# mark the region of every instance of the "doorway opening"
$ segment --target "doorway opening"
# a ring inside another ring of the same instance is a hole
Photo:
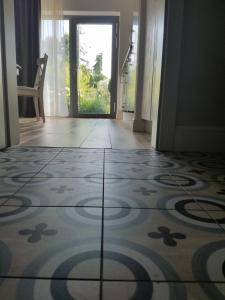
[[[74,117],[95,118],[116,118],[117,94],[118,58],[118,17],[99,17],[71,16],[65,19],[65,33],[68,37],[68,40],[65,39],[69,49],[69,54],[66,53],[69,67],[69,72],[67,72],[67,95],[68,99],[70,116]]]

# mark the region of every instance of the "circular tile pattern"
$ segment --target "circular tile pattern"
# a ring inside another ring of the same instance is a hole
[[[214,220],[220,224],[225,224],[225,208],[224,201],[220,200],[210,197],[195,197],[195,201],[196,199],[198,203],[203,209],[207,204],[207,209],[205,210],[209,210],[208,208],[210,207],[210,210],[214,211],[223,211],[224,213],[224,217],[216,218],[214,216]]]
[[[173,189],[177,189],[178,185],[186,190],[190,191],[203,189],[203,188],[207,187],[208,183],[200,180],[196,178],[193,176],[189,176],[181,174],[176,174],[175,172],[172,176],[165,174],[160,174],[154,177],[154,179],[153,183],[156,184],[161,187],[169,188]]]
[[[221,289],[221,285],[217,284],[215,282],[224,282],[225,280],[224,268],[225,246],[225,240],[222,240],[205,245],[196,251],[193,257],[192,263],[192,267],[195,278],[199,283],[204,291],[208,295],[213,299],[221,300],[225,299],[225,292]],[[203,283],[207,281],[212,283]]]
[[[126,268],[133,276],[136,280],[140,280],[135,289],[132,299],[136,300],[140,299],[145,300],[149,300],[155,297],[160,300],[159,295],[164,296],[163,300],[172,300],[176,298],[186,300],[186,291],[183,284],[176,285],[174,282],[181,281],[176,273],[166,261],[153,250],[132,242],[118,239],[106,239],[106,248],[104,254],[104,260],[114,262]],[[58,245],[51,249],[46,250],[43,254],[38,257],[27,267],[22,275],[24,278],[28,277],[32,278],[28,286],[25,279],[20,280],[17,291],[17,300],[33,299],[36,298],[36,282],[35,278],[43,276],[43,269],[50,272],[48,276],[52,279],[49,285],[43,285],[43,289],[40,290],[40,285],[37,292],[39,296],[43,294],[43,296],[60,300],[64,299],[69,300],[76,299],[70,293],[67,284],[67,280],[76,278],[76,274],[81,278],[76,272],[77,267],[79,271],[79,266],[83,263],[91,264],[93,260],[99,259],[100,255],[100,250],[96,250],[94,237],[89,239],[73,241]],[[165,281],[170,281],[162,287],[152,282],[155,278],[159,278]],[[148,286],[140,284],[142,279],[148,282]],[[55,278],[64,280],[53,280]],[[114,250],[116,245],[118,250]],[[91,249],[85,251],[81,249]],[[103,279],[107,279],[106,274]]]
[[[150,167],[157,168],[174,169],[179,167],[181,166],[176,163],[167,161],[160,160],[162,161],[147,160],[142,162],[144,163],[142,164],[144,164]]]
[[[113,197],[107,197],[107,200],[110,200],[117,204],[118,207],[114,207],[109,209],[105,208],[104,211],[104,218],[105,222],[104,224],[105,228],[112,230],[126,228],[131,226],[135,226],[144,222],[149,216],[149,211],[142,209],[131,209],[130,205],[125,198]],[[103,209],[91,207],[91,202],[96,200],[96,197],[90,197],[90,198],[79,201],[75,208],[67,207],[61,207],[56,210],[60,218],[65,222],[76,225],[81,223],[85,226],[99,226],[102,218],[101,214]],[[136,207],[141,207],[139,201],[133,199],[132,201],[135,201]],[[89,205],[89,207],[86,206]]]
[[[0,157],[0,164],[1,164],[7,163],[13,161],[13,159],[4,157]]]
[[[163,175],[158,175],[153,178],[162,184],[169,186],[177,186],[177,182],[175,181],[179,181],[179,184],[184,187],[188,187],[193,186],[197,184],[197,181],[191,177],[187,177],[187,176],[173,174],[173,176],[169,178],[168,175],[162,174]],[[168,179],[170,179],[169,183],[168,180]]]
[[[199,161],[192,161],[192,163],[191,163],[193,166],[202,168],[208,170],[212,171],[213,170],[220,170],[225,171],[225,161],[209,160],[201,160]]]
[[[31,207],[32,203],[32,201],[27,197],[23,195],[13,195],[15,196],[10,196],[10,201],[14,201],[12,202],[6,203],[9,205],[2,207],[0,214],[0,224],[3,225],[20,222],[29,218],[36,216],[41,213],[44,209],[44,207]]]
[[[158,203],[158,208],[165,208],[162,211],[163,214],[179,224],[180,223],[189,226],[198,230],[202,230],[206,231],[219,233],[223,234],[224,232],[216,223],[213,219],[208,216],[206,212],[202,211],[200,207],[198,207],[197,203],[194,199],[186,197],[188,195],[179,195],[181,196],[169,197],[160,199]]]
[[[149,282],[148,288],[138,282],[136,290],[134,296],[133,294],[133,299],[140,299],[144,294],[146,299],[151,299],[153,292],[153,285],[149,276],[149,275],[142,265],[141,265],[135,260],[125,255],[118,253],[110,251],[104,251],[104,259],[110,259],[126,266],[133,274],[135,279],[141,278],[145,278],[145,280]],[[91,252],[86,252],[73,256],[69,258],[60,265],[57,268],[53,274],[52,278],[67,278],[74,267],[75,268],[78,264],[91,259],[99,258],[99,251],[89,251]],[[74,299],[70,294],[68,290],[66,281],[57,281],[51,280],[51,294],[55,300],[60,300],[65,299],[72,300]]]

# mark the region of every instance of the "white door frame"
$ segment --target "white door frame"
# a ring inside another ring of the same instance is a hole
[[[16,54],[15,31],[15,25],[14,4],[14,0],[1,0],[2,11],[1,22],[2,52],[2,71],[3,81],[2,79],[4,93],[3,98],[4,107],[2,111],[0,111],[1,117],[4,116],[4,122],[6,125],[7,136],[6,137],[6,146],[10,146],[15,145],[19,143],[19,135],[18,112],[17,82],[16,67]]]

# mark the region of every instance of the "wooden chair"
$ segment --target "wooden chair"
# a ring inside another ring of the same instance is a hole
[[[29,97],[33,99],[34,103],[37,120],[39,120],[41,115],[44,123],[45,121],[45,115],[44,110],[43,95],[44,81],[47,63],[48,59],[48,55],[46,53],[43,58],[39,58],[37,61],[37,65],[38,67],[34,85],[34,87],[18,86],[17,87],[17,95],[20,96]],[[40,112],[39,114],[39,110],[40,108]]]

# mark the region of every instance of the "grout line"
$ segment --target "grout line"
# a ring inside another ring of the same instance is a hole
[[[125,180],[148,181],[152,181],[159,182],[159,180],[158,179],[150,178],[143,178],[117,177],[105,177],[105,180]],[[102,175],[101,177],[83,176],[84,177],[78,176],[57,176],[51,177],[49,176],[41,177],[40,176],[36,178],[52,178],[50,179],[57,178],[91,178],[95,179],[97,178],[102,179]],[[27,178],[29,179],[37,176],[37,175],[44,167],[48,165],[50,161],[46,164],[45,164],[43,168],[36,173],[31,177],[22,176],[24,177],[16,176],[0,176],[0,178]],[[196,180],[197,184],[198,182],[209,183],[215,183],[224,184],[220,182],[222,181],[218,181],[212,180],[213,181]],[[170,180],[176,183],[177,183],[178,186],[183,186],[178,183],[184,182],[186,180],[177,180],[170,178],[172,179],[165,179],[165,181],[170,181]],[[165,173],[165,174],[162,175],[170,176],[170,175]],[[95,165],[97,165],[96,163]],[[168,187],[170,187],[169,185]]]
[[[17,177],[20,178],[29,178],[29,180],[24,183],[18,190],[11,195],[7,199],[1,206],[2,206],[8,202],[10,200],[12,200],[12,196],[13,197],[18,193],[29,183],[31,183],[31,182],[35,177],[37,175],[47,166],[49,162],[50,162],[57,156],[60,151],[56,153],[56,155],[45,164],[43,165],[41,169],[32,176],[30,177]],[[11,178],[17,178],[15,177],[8,177]],[[7,175],[6,178],[8,178]]]
[[[33,207],[38,208],[36,207],[57,208],[85,208],[102,209],[103,207],[103,206],[79,206],[73,205],[75,206],[68,205],[70,206],[52,205],[53,206],[47,205],[27,205],[29,206],[23,205],[17,205],[3,204],[0,206],[7,207],[26,207],[28,208]],[[164,208],[152,207],[140,207],[116,206],[106,206],[104,205],[105,210],[106,209],[119,209],[138,210],[146,210],[165,211],[178,211],[178,209],[168,208],[169,209]],[[181,209],[181,211],[196,211],[213,212],[217,212],[221,210],[207,210],[207,211],[203,208],[195,209],[196,208],[192,208],[190,209]],[[10,198],[9,201],[11,200]]]
[[[24,276],[13,276],[7,275],[9,276],[2,276],[1,274],[0,278],[3,279],[15,279],[36,280],[42,280],[69,281],[77,281],[98,282],[102,283],[107,282],[124,282],[124,283],[128,282],[133,283],[140,282],[147,283],[151,282],[156,283],[191,283],[196,284],[200,283],[219,284],[225,284],[225,281],[216,281],[204,280],[200,281],[190,280],[150,280],[134,279],[136,280],[128,279],[104,279],[100,280],[99,278],[82,278],[84,277],[78,278],[80,277],[75,278],[71,278],[65,277],[67,278],[61,277],[46,277],[38,276],[40,277],[30,276],[32,277]]]
[[[206,213],[209,217],[211,219],[218,225],[220,229],[222,229],[224,232],[225,234],[225,229],[214,217],[210,215],[210,212],[221,212],[221,210],[207,210],[198,202],[199,201],[194,199],[199,207],[203,210],[202,211]]]
[[[103,284],[102,279],[103,281],[104,263],[104,205],[105,183],[104,185],[105,179],[105,150],[104,148],[103,165],[103,179],[102,184],[103,182],[102,191],[102,219],[101,236],[101,243],[100,266],[100,285],[99,290],[100,288],[99,299],[102,300],[103,298]]]
[[[81,142],[79,148],[80,149],[82,149],[82,146],[87,140],[94,131],[96,127],[97,123],[97,121],[95,121],[93,125],[89,131],[86,136]],[[98,149],[97,147],[96,149]]]

